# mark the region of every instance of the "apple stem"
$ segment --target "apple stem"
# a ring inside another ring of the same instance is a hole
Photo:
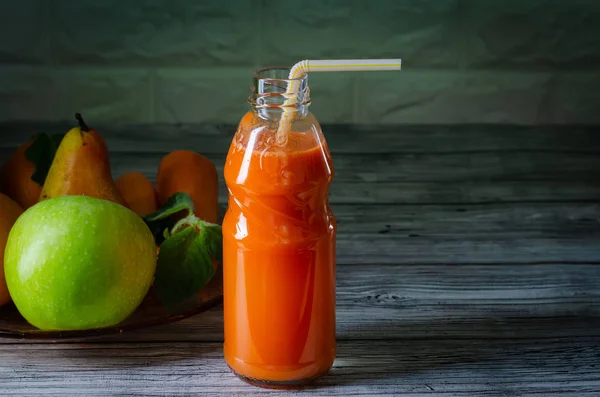
[[[89,127],[87,125],[84,121],[82,116],[80,113],[76,113],[75,116],[75,117],[78,121],[80,128],[82,131],[87,132],[89,131]]]

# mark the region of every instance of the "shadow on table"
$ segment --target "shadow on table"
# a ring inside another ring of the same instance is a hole
[[[569,317],[467,319],[452,321],[441,321],[429,324],[398,322],[385,322],[378,325],[379,332],[370,340],[354,340],[351,329],[339,335],[337,358],[333,368],[329,374],[318,381],[316,387],[397,383],[414,375],[432,372],[451,371],[453,366],[463,370],[484,367],[486,371],[496,368],[510,368],[517,361],[521,367],[530,365],[532,369],[547,369],[559,370],[565,365],[578,365],[583,343],[587,343],[597,348],[600,344],[600,317],[582,315]],[[386,339],[386,334],[396,336],[392,339]],[[404,331],[406,336],[397,337]],[[374,328],[374,324],[369,324],[369,328]]]

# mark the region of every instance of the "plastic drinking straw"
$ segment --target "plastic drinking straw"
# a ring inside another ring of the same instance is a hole
[[[305,76],[309,72],[326,72],[349,71],[390,71],[401,70],[401,59],[342,59],[338,60],[303,60],[295,64],[290,70],[288,79],[291,80],[287,87],[286,94],[297,92],[300,82],[298,79]],[[291,114],[290,107],[296,104],[297,99],[297,95],[288,95],[283,107],[284,110],[281,118],[276,136],[276,141],[280,144],[287,142],[287,135],[291,122]]]

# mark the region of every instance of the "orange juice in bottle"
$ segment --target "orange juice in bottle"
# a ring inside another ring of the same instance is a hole
[[[228,152],[224,172],[229,194],[228,209],[223,222],[223,252],[225,340],[224,349],[226,361],[237,376],[256,385],[270,387],[288,387],[306,383],[327,372],[332,366],[335,356],[335,220],[328,203],[328,191],[333,175],[332,160],[319,123],[308,110],[310,102],[307,78],[288,79],[289,68],[264,68],[255,73],[252,94],[249,99],[251,109],[241,120]],[[285,109],[288,122],[284,136],[277,132]],[[290,95],[294,96],[293,104],[288,100]]]

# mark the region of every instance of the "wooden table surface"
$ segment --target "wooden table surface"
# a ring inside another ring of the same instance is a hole
[[[311,395],[448,396],[600,396],[600,144],[600,130],[589,127],[446,126],[397,127],[324,126],[337,173],[331,189],[331,205],[338,220],[337,319],[338,355],[332,372],[307,390]],[[229,372],[222,355],[222,306],[186,320],[108,338],[65,343],[38,343],[0,339],[0,393],[6,395],[128,395],[283,396],[295,393],[254,388],[241,382]],[[160,157],[172,149],[185,148],[199,151],[214,160],[221,174],[225,155],[235,127],[222,125],[144,126],[98,126],[109,144],[114,177],[128,170],[140,170],[153,180]],[[4,124],[0,126],[0,154],[2,159],[31,132],[65,132],[70,124],[43,125]],[[221,185],[221,203],[225,204],[226,189]]]

